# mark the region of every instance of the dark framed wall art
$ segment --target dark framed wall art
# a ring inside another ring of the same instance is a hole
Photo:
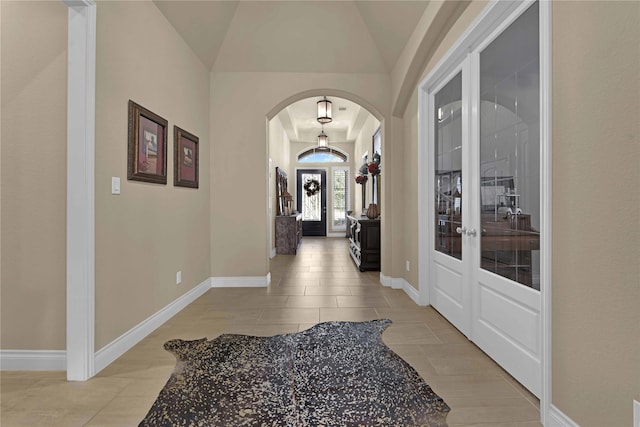
[[[197,188],[199,187],[199,138],[192,134],[177,126],[174,126],[174,186]]]
[[[128,173],[127,178],[131,180],[163,184],[167,183],[167,131],[168,123],[165,119],[129,99],[128,106]]]

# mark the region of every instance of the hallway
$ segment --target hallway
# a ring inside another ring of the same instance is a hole
[[[294,332],[305,329],[318,322],[336,320],[360,321],[387,317],[394,322],[383,335],[384,342],[412,365],[452,409],[447,419],[449,426],[510,426],[529,427],[540,426],[538,401],[431,308],[418,307],[403,291],[386,288],[379,284],[379,272],[359,273],[348,254],[347,239],[341,239],[304,238],[297,256],[280,255],[271,260],[272,283],[268,288],[213,288],[150,335],[91,380],[81,383],[66,383],[64,372],[1,372],[1,404],[0,423],[4,426],[136,426],[149,409],[175,366],[174,357],[162,348],[164,342],[172,338],[193,339],[205,337],[211,339],[222,333],[269,335]]]

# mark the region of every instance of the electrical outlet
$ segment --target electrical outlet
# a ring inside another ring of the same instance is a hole
[[[406,260],[406,271],[410,271],[410,261],[408,260]]]
[[[176,274],[176,285],[181,284],[182,280],[182,275],[181,271],[178,271]]]

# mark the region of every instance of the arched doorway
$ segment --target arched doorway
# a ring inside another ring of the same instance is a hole
[[[363,203],[361,188],[355,179],[364,163],[372,161],[374,151],[373,136],[378,134],[377,143],[378,156],[382,153],[383,117],[371,104],[357,96],[342,91],[319,89],[293,95],[275,106],[267,115],[267,142],[269,194],[268,213],[271,234],[269,249],[270,258],[276,255],[275,217],[281,212],[274,178],[276,167],[287,174],[288,192],[294,199],[292,210],[303,214],[304,220],[324,219],[319,235],[331,237],[345,237],[347,225],[346,212],[361,216],[361,206],[368,206],[376,196],[378,204],[382,205],[383,197],[374,194],[371,179]],[[316,103],[326,97],[333,104],[333,119],[331,123],[322,125],[316,121]],[[308,198],[302,188],[307,180],[319,179],[322,173],[326,182],[321,183],[316,204],[315,193]],[[327,134],[329,141],[326,147],[318,145],[319,134]],[[297,176],[312,169],[317,176],[308,175],[298,184]],[[326,199],[326,204],[320,200]]]

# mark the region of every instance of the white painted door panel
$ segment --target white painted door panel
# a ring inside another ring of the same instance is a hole
[[[542,339],[541,256],[540,252],[542,159],[541,150],[539,60],[538,3],[522,3],[509,18],[496,23],[493,31],[483,32],[461,64],[451,68],[461,70],[453,77],[453,71],[432,85],[428,93],[428,128],[432,186],[429,190],[430,227],[434,234],[429,247],[429,302],[455,326],[536,396],[540,397],[542,392]],[[460,93],[452,93],[449,84],[458,78]]]

